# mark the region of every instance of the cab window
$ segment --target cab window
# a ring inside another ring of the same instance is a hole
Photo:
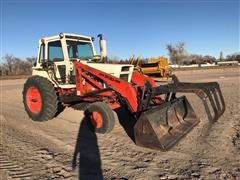
[[[89,59],[93,58],[93,53],[91,44],[88,42],[71,41],[67,41],[68,51],[69,57],[70,59],[74,58],[85,59]]]
[[[48,45],[48,60],[51,61],[62,61],[64,60],[62,48],[61,41],[55,41],[53,42],[49,42]]]
[[[40,63],[43,62],[44,58],[44,51],[45,45],[43,44],[41,44],[40,49],[38,62]]]

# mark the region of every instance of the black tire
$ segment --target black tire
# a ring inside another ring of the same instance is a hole
[[[84,111],[87,110],[87,109],[90,104],[91,103],[83,102],[82,103],[78,103],[71,106],[74,110]]]
[[[96,133],[105,134],[111,132],[113,130],[115,123],[115,118],[113,110],[105,103],[103,102],[96,102],[91,104],[90,104],[85,112],[85,114],[89,120],[88,123],[90,128],[94,130]],[[92,113],[97,111],[102,116],[103,120],[102,127],[98,128],[94,127],[90,119],[91,119],[90,117]]]
[[[49,80],[43,77],[37,76],[33,76],[29,78],[28,78],[24,85],[23,92],[22,91],[23,97],[23,103],[26,111],[28,115],[32,120],[37,121],[44,121],[49,120],[55,117],[55,116],[61,108],[60,107],[57,94],[53,85]],[[40,94],[41,100],[41,107],[39,111],[37,113],[32,111],[31,110],[27,103],[27,93],[30,87],[31,89],[32,87],[36,88]]]

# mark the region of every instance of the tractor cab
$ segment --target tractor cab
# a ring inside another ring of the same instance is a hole
[[[79,35],[74,34],[60,33],[59,35],[48,37],[43,38],[39,40],[39,48],[37,61],[33,69],[33,75],[39,75],[47,78],[51,80],[56,86],[60,86],[63,88],[75,88],[75,75],[74,62],[79,61],[92,67],[96,68],[113,75],[119,78],[123,78],[130,83],[133,70],[133,65],[105,64],[107,57],[106,40],[103,39],[101,34],[99,35],[100,51],[101,55],[97,55],[94,46],[94,38],[89,36]]]

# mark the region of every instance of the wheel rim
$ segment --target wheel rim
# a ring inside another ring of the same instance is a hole
[[[39,113],[41,111],[42,105],[42,99],[41,95],[39,91],[36,87],[30,87],[27,91],[26,95],[26,99],[27,105],[29,109],[32,113]]]
[[[99,112],[95,111],[93,113],[92,111],[90,118],[92,123],[95,128],[101,128],[103,125],[103,118],[101,114]]]

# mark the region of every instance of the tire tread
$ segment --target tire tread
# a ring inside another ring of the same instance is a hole
[[[57,113],[59,101],[58,102],[58,97],[56,93],[55,89],[52,83],[46,78],[39,76],[33,76],[29,78],[28,78],[24,85],[23,92],[22,91],[23,97],[23,101],[25,109],[31,119],[35,121],[44,121],[49,120],[55,117],[56,113]],[[25,98],[27,90],[27,89],[32,86],[33,86],[37,87],[41,94],[43,105],[42,103],[42,108],[41,112],[37,115],[32,113],[31,112],[28,108],[26,102],[26,98]]]

